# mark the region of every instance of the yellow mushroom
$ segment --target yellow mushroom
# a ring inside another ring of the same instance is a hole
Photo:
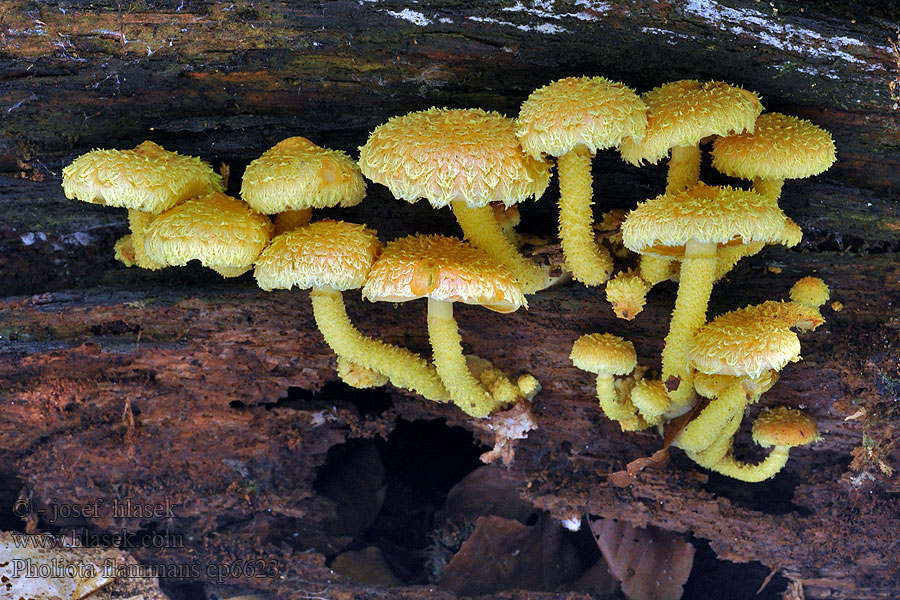
[[[752,180],[754,191],[773,200],[778,200],[785,179],[807,178],[825,172],[835,161],[835,146],[831,134],[805,120],[778,113],[766,113],[759,116],[752,131],[716,139],[713,144],[712,163],[717,170],[729,176]]]
[[[716,272],[718,248],[758,242],[773,243],[780,241],[786,226],[786,217],[776,204],[752,192],[726,187],[712,187],[701,183],[676,194],[665,194],[642,203],[627,216],[622,228],[624,244],[631,250],[638,253],[677,258],[682,260],[677,297],[662,357],[662,380],[673,388],[670,394],[672,405],[667,415],[671,418],[687,411],[693,405],[691,373],[687,363],[688,346],[694,334],[706,321],[706,311]]]
[[[222,192],[224,188],[223,178],[201,159],[168,151],[151,141],[145,141],[132,150],[94,150],[78,157],[63,170],[62,187],[67,198],[110,206],[127,208],[131,237],[130,242],[123,240],[117,246],[117,258],[128,266],[134,265],[148,269],[157,269],[165,266],[149,259],[145,254],[143,240],[144,230],[154,216],[188,199],[212,192]]]
[[[157,216],[144,230],[143,247],[146,256],[156,264],[167,266],[183,266],[191,260],[196,260],[226,277],[236,277],[248,271],[272,236],[273,226],[268,218],[255,212],[244,202],[218,192],[189,200],[174,207]]]
[[[628,375],[637,367],[636,354],[632,343],[612,334],[604,333],[593,333],[581,336],[574,342],[570,357],[574,366],[597,375],[596,382],[597,395],[601,409],[610,420],[618,422],[623,431],[632,431],[646,428],[647,424],[641,418],[629,398],[618,394],[615,385],[615,376]]]
[[[668,168],[667,194],[676,193],[698,183],[701,155],[699,144],[703,139],[713,135],[724,136],[754,130],[754,123],[763,109],[755,93],[719,81],[701,82],[693,80],[682,80],[665,84],[641,95],[649,109],[646,133],[640,140],[624,139],[619,148],[623,158],[631,164],[638,165],[645,161],[656,163],[671,152]]]
[[[760,414],[753,423],[752,438],[754,442],[763,447],[773,448],[764,460],[756,464],[745,463],[734,458],[730,442],[724,456],[717,461],[702,465],[715,471],[738,480],[748,482],[760,482],[771,478],[781,471],[787,462],[791,448],[811,443],[820,439],[816,421],[810,416],[798,410],[784,407],[776,407]]]
[[[525,293],[532,293],[550,284],[548,271],[525,258],[503,233],[503,229],[494,216],[491,202],[500,202],[507,206],[542,195],[549,182],[549,163],[526,155],[515,136],[513,121],[497,113],[473,109],[444,109],[432,108],[391,119],[374,130],[365,145],[360,148],[359,166],[366,177],[389,188],[394,197],[411,202],[424,197],[436,208],[450,206],[467,240],[499,261],[518,281]]]
[[[356,163],[344,152],[323,148],[303,137],[295,136],[282,140],[248,165],[242,178],[241,197],[258,212],[265,214],[278,214],[275,220],[277,234],[309,223],[312,208],[349,207],[359,204],[365,196],[366,189],[365,182]]]
[[[532,92],[522,105],[516,123],[516,133],[525,152],[537,158],[547,154],[556,157],[559,180],[559,233],[567,268],[576,280],[588,285],[600,285],[609,278],[613,264],[609,252],[595,243],[593,228],[593,195],[591,165],[592,157],[598,150],[617,146],[624,138],[639,139],[645,134],[647,107],[630,87],[599,77],[570,77],[555,81]]]
[[[342,291],[361,288],[382,247],[374,231],[362,225],[327,219],[277,235],[257,260],[254,275],[261,289],[311,289],[310,296],[316,323],[326,342],[338,356],[355,365],[384,375],[396,386],[412,390],[428,399],[443,402],[448,399],[447,392],[433,367],[422,357],[406,349],[365,336],[353,326],[346,312]]]
[[[800,279],[793,285],[790,291],[790,297],[792,301],[810,308],[818,308],[825,304],[831,295],[828,287],[822,279],[816,277],[808,276]]]
[[[606,299],[611,305],[615,314],[619,318],[632,321],[643,309],[650,286],[640,275],[630,270],[619,273],[608,282],[605,289]]]
[[[721,315],[699,330],[691,341],[688,358],[690,367],[706,375],[697,382],[700,393],[714,399],[681,432],[672,444],[692,454],[702,452],[720,437],[723,430],[735,416],[743,414],[744,407],[770,388],[777,379],[777,374],[786,364],[800,360],[800,340],[789,328],[812,329],[823,321],[810,309],[794,303],[767,302],[760,305],[750,306]]]
[[[509,397],[496,398],[471,372],[462,349],[462,341],[453,313],[453,302],[478,304],[496,312],[509,313],[527,304],[516,281],[505,268],[483,251],[459,239],[442,236],[411,235],[388,243],[370,271],[362,291],[363,297],[371,301],[403,302],[428,297],[428,333],[434,355],[434,365],[455,404],[466,413],[477,418],[485,417],[509,403]],[[495,389],[510,389],[505,385]]]

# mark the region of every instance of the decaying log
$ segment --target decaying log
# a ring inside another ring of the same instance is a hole
[[[561,520],[599,515],[691,534],[727,561],[760,563],[803,585],[807,598],[892,598],[900,595],[900,353],[900,174],[900,62],[893,3],[822,14],[789,2],[577,2],[435,3],[410,5],[394,1],[302,3],[5,3],[0,15],[0,529],[173,532],[184,544],[157,544],[131,550],[145,564],[202,565],[202,576],[170,581],[264,591],[276,597],[454,597],[447,591],[413,586],[385,591],[335,578],[324,559],[348,547],[353,536],[334,502],[317,486],[331,452],[356,440],[388,438],[400,422],[440,420],[472,432],[476,444],[490,445],[490,436],[455,409],[388,388],[389,402],[373,407],[371,396],[336,384],[334,356],[316,332],[306,292],[262,292],[250,276],[227,281],[196,266],[152,272],[124,268],[112,260],[112,245],[125,231],[124,213],[65,200],[59,184],[61,167],[92,147],[132,147],[144,139],[230,167],[234,194],[244,165],[281,138],[297,134],[354,154],[373,127],[395,114],[432,106],[477,106],[514,115],[528,92],[562,75],[601,74],[643,90],[680,77],[725,79],[759,92],[767,109],[802,115],[834,133],[839,161],[823,177],[786,184],[781,206],[804,230],[804,242],[792,251],[773,247],[744,262],[714,289],[710,314],[765,300],[785,298],[793,281],[811,273],[826,280],[838,305],[825,307],[826,325],[801,336],[804,360],[788,367],[760,404],[802,407],[817,418],[824,441],[793,451],[786,470],[770,483],[741,484],[707,473],[673,450],[669,466],[645,470],[625,489],[610,484],[606,475],[660,448],[656,432],[622,433],[599,412],[591,376],[574,368],[568,357],[574,339],[586,332],[610,331],[634,341],[641,363],[656,368],[674,297],[672,284],[653,289],[645,312],[632,322],[616,321],[600,290],[569,283],[533,296],[527,310],[501,316],[473,306],[456,309],[466,348],[513,374],[532,373],[544,384],[534,403],[539,428],[518,444],[510,471],[524,497]],[[449,213],[393,200],[384,188],[372,184],[362,206],[321,214],[369,223],[386,240],[415,231],[459,234]],[[424,303],[370,304],[347,292],[350,316],[366,333],[428,353]],[[631,168],[609,151],[595,160],[596,215],[656,195],[664,185],[663,166]],[[59,507],[125,500],[152,506],[174,505],[172,515],[58,515]],[[554,186],[544,199],[522,205],[523,230],[553,238]],[[217,576],[214,569],[240,560],[277,566],[278,577]],[[25,524],[6,507],[30,506]],[[745,432],[737,444],[749,457],[755,455]],[[723,181],[704,166],[704,179]]]

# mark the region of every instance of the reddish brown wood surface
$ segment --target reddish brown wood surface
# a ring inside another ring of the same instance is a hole
[[[151,273],[122,267],[112,260],[112,244],[125,231],[122,212],[66,201],[59,186],[60,167],[91,147],[129,147],[146,138],[232,167],[234,191],[243,165],[284,136],[301,135],[353,154],[372,128],[392,115],[432,105],[479,106],[513,115],[529,91],[561,75],[601,74],[642,90],[679,77],[722,78],[761,92],[766,107],[807,117],[834,133],[840,160],[824,177],[786,184],[781,206],[804,229],[804,241],[796,250],[770,249],[744,263],[714,290],[710,314],[768,299],[782,299],[795,279],[812,273],[826,280],[843,311],[825,310],[826,325],[801,337],[804,361],[789,366],[760,404],[803,407],[818,419],[825,440],[794,452],[785,473],[769,484],[740,484],[710,475],[675,451],[666,469],[644,471],[628,489],[611,486],[605,475],[660,447],[656,433],[623,434],[601,416],[589,375],[570,366],[571,343],[584,332],[611,331],[634,341],[642,363],[656,368],[675,292],[672,283],[653,290],[646,311],[631,323],[615,320],[600,290],[569,284],[534,296],[527,310],[503,316],[467,306],[456,310],[467,348],[512,373],[532,372],[544,385],[534,402],[539,428],[518,444],[511,472],[524,496],[560,519],[591,514],[688,533],[707,542],[721,559],[762,564],[802,583],[808,598],[892,598],[900,595],[900,448],[900,364],[900,208],[897,203],[900,132],[895,106],[898,71],[892,7],[802,12],[797,4],[731,3],[512,2],[484,7],[447,2],[425,7],[389,2],[334,2],[300,8],[274,3],[112,4],[11,2],[0,8],[0,484],[0,502],[9,507],[21,494],[37,508],[135,497],[148,504],[177,503],[177,519],[71,519],[50,523],[46,512],[34,523],[42,529],[81,527],[99,531],[170,529],[194,537],[185,547],[142,548],[135,555],[149,563],[220,565],[255,558],[278,561],[281,578],[227,578],[228,589],[262,589],[278,597],[452,597],[448,592],[412,587],[388,591],[354,585],[331,574],[324,560],[350,543],[334,503],[313,486],[331,450],[350,440],[389,436],[399,421],[445,420],[489,444],[489,435],[454,409],[391,390],[391,407],[371,411],[349,388],[321,387],[334,380],[334,357],[314,328],[305,292],[261,292],[249,276],[225,282],[197,267]],[[369,223],[385,240],[414,231],[459,234],[449,213],[394,200],[373,183],[361,207],[326,214]],[[346,294],[351,317],[367,332],[427,353],[424,304],[375,305]],[[662,190],[662,167],[633,168],[602,152],[595,162],[597,211],[630,206]],[[553,236],[555,189],[545,199],[521,206],[524,230]],[[2,507],[3,528],[23,526]],[[745,433],[738,446],[753,452]]]

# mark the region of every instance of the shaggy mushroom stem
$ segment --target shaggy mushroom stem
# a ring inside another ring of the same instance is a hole
[[[701,157],[701,151],[699,145],[676,146],[671,149],[671,155],[668,166],[666,194],[678,193],[696,184],[699,180]]]
[[[275,230],[275,235],[305,226],[309,224],[311,220],[312,212],[312,208],[303,208],[301,209],[289,210],[278,213],[274,220]]]
[[[780,198],[784,182],[784,179],[768,179],[759,177],[753,179],[752,190],[765,198],[776,201]]]
[[[157,216],[151,213],[135,209],[128,209],[128,218],[131,231],[131,243],[133,250],[134,258],[133,262],[135,266],[146,269],[155,270],[166,267],[167,265],[150,259],[146,252],[144,244],[144,233],[147,227],[152,221]]]
[[[490,255],[508,269],[518,282],[523,293],[532,294],[547,287],[550,281],[548,272],[523,256],[504,233],[502,227],[495,217],[493,208],[489,205],[472,208],[463,201],[452,201],[450,205],[466,239],[474,245]]]
[[[688,423],[676,439],[674,445],[690,453],[697,453],[705,451],[717,440],[734,417],[742,414],[745,407],[749,401],[741,380],[736,378],[719,396],[711,401],[692,421]]]
[[[473,375],[469,368],[462,350],[461,338],[453,313],[453,303],[442,301],[429,297],[427,314],[428,330],[434,357],[434,365],[452,400],[459,408],[471,416],[478,418],[486,417],[503,404],[495,399]]]
[[[578,145],[571,151],[557,158],[560,194],[559,203],[559,234],[567,268],[576,280],[589,286],[600,285],[608,280],[613,267],[612,259],[607,249],[597,246],[594,238],[592,200],[591,152],[583,145]]]
[[[394,385],[412,390],[428,399],[443,402],[449,399],[448,393],[434,368],[430,367],[425,359],[405,349],[365,336],[353,326],[347,314],[341,292],[328,287],[319,287],[310,290],[313,312],[317,325],[326,342],[338,356],[387,376]]]
[[[700,243],[690,240],[686,245],[681,267],[679,286],[669,331],[662,354],[662,381],[668,385],[670,378],[678,378],[678,385],[670,393],[671,404],[667,416],[671,418],[683,414],[692,406],[693,394],[692,375],[688,363],[688,347],[694,335],[706,323],[706,313],[715,277],[717,259],[715,243]]]

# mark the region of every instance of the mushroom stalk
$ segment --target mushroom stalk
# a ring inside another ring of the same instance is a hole
[[[128,209],[128,218],[131,231],[131,243],[134,254],[134,264],[141,268],[155,270],[163,268],[168,265],[150,259],[146,252],[144,244],[144,232],[156,215],[151,213],[135,209]]]
[[[676,193],[684,190],[696,184],[699,180],[701,157],[701,151],[699,145],[690,146],[676,146],[671,149],[671,155],[668,166],[666,194]]]
[[[446,403],[449,396],[436,371],[424,358],[403,348],[382,342],[364,335],[353,326],[347,314],[341,292],[325,287],[311,289],[310,296],[316,323],[326,342],[338,356],[387,376],[394,385],[412,390],[428,399]]]
[[[715,277],[717,259],[716,258],[716,243],[700,243],[690,240],[685,247],[684,259],[681,264],[680,278],[676,300],[669,331],[662,354],[662,381],[667,384],[671,377],[679,380],[677,387],[669,393],[671,403],[667,416],[671,418],[685,413],[692,405],[693,379],[687,360],[689,345],[694,335],[706,322],[706,313]]]
[[[576,280],[589,286],[600,285],[608,280],[613,266],[612,258],[607,250],[596,245],[593,231],[591,155],[588,149],[583,145],[578,145],[571,151],[557,158],[560,195],[558,204],[560,212],[559,223],[559,234],[567,268]]]
[[[532,294],[539,290],[546,288],[550,281],[547,271],[523,256],[508,239],[496,218],[491,206],[470,207],[463,201],[452,201],[450,205],[466,239],[475,246],[486,252],[506,267],[517,280],[523,293]]]
[[[429,296],[427,313],[428,331],[434,355],[434,365],[452,400],[459,408],[471,416],[478,418],[486,417],[501,405],[472,374],[462,351],[461,337],[454,317],[452,303],[433,299]]]
[[[275,230],[275,235],[305,226],[309,224],[311,220],[312,212],[312,208],[302,208],[300,209],[288,210],[278,213],[274,220]]]
[[[610,420],[618,422],[623,422],[631,420],[635,420],[637,410],[630,402],[620,399],[615,388],[614,378],[612,374],[599,373],[597,377],[596,382],[596,389],[600,406],[604,413]]]
[[[764,197],[776,202],[780,197],[784,183],[784,179],[767,179],[758,177],[753,180],[752,190]]]
[[[740,379],[736,379],[733,383],[707,405],[680,433],[674,445],[690,453],[698,453],[706,451],[719,439],[728,426],[736,416],[741,415],[749,400]]]
[[[729,477],[746,482],[760,482],[771,478],[783,469],[789,459],[790,446],[775,445],[765,459],[759,463],[755,464],[746,463],[736,460],[730,451],[719,461],[710,465],[701,465]]]

